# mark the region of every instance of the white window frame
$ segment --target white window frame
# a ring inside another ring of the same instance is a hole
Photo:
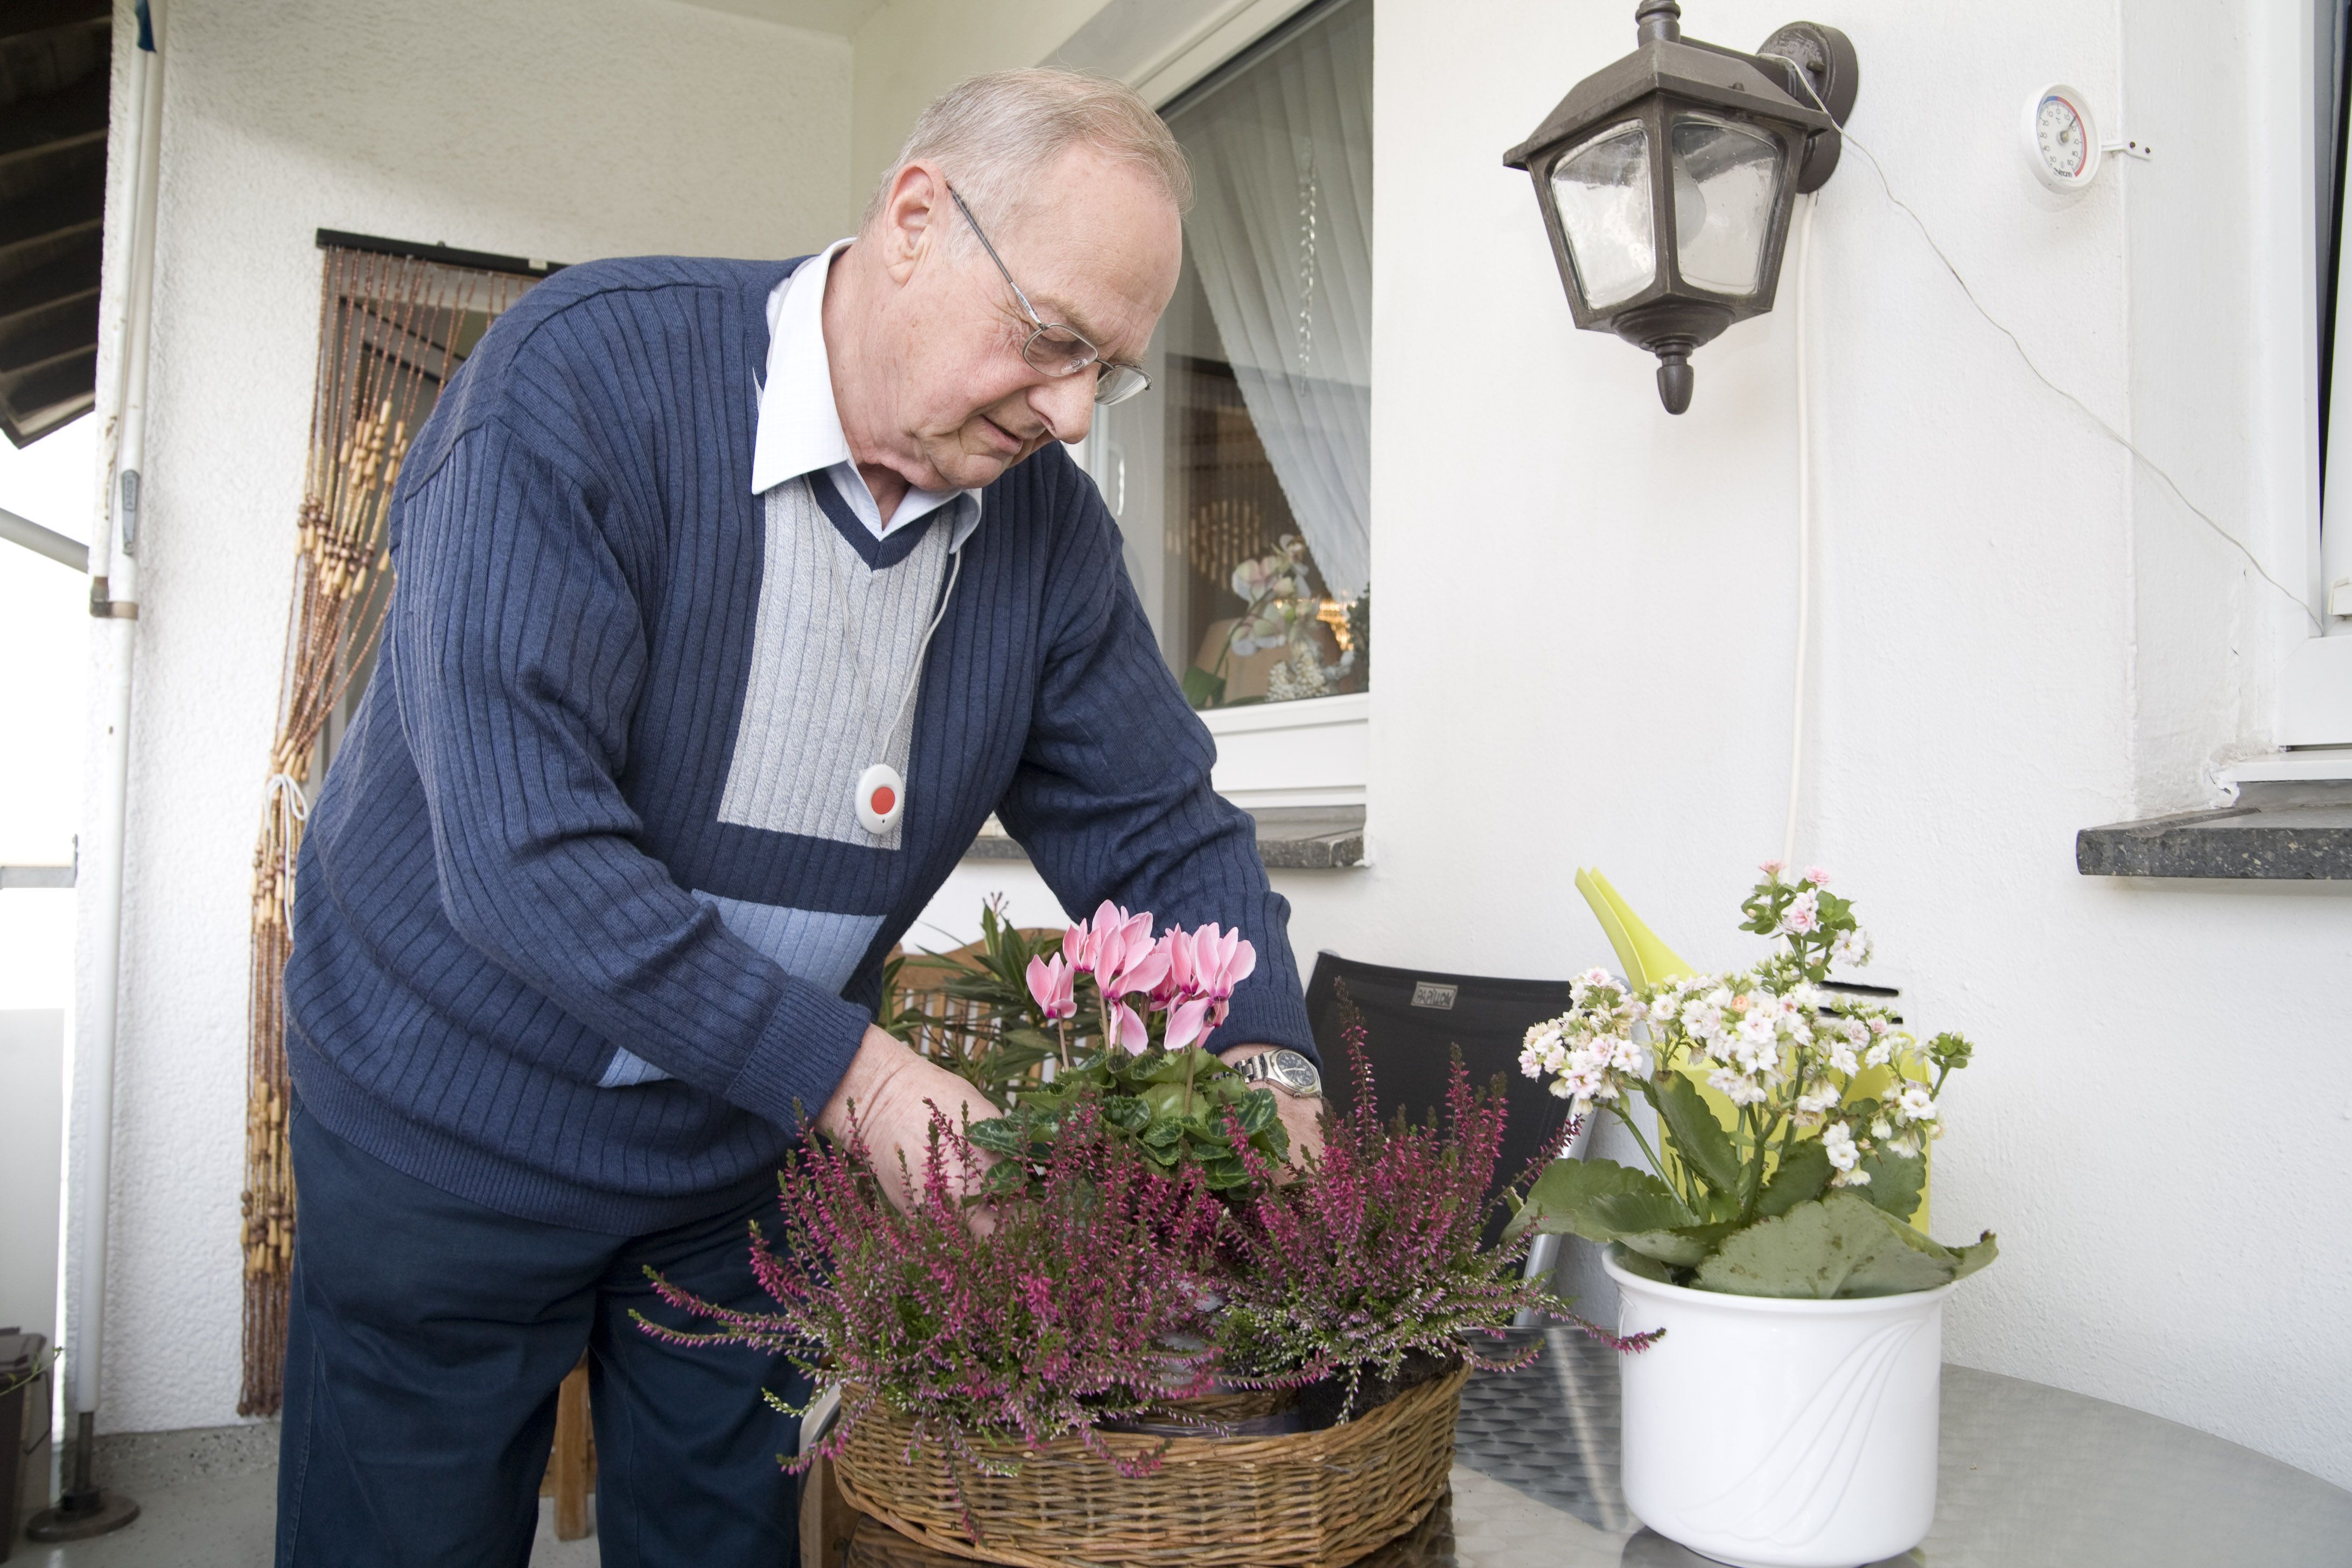
[[[1340,696],[1207,710],[1201,715],[1219,746],[1213,783],[1220,794],[1244,808],[1364,805],[1368,795],[1370,691]],[[1118,77],[1161,108],[1316,0],[1111,0],[1045,63]],[[1118,479],[1099,470],[1107,444],[1090,437],[1079,457],[1108,496]]]
[[[2335,258],[2337,304],[2333,344],[2326,492],[2312,520],[2310,555],[2314,574],[2312,602],[2319,611],[2323,628],[2290,649],[2281,669],[2275,739],[2284,748],[2352,747],[2352,224],[2347,222]],[[2311,6],[2302,6],[2296,65],[2306,92],[2315,92],[2318,37]],[[2309,211],[2314,183],[2311,167],[2301,158],[2279,158],[2273,177],[2293,182],[2292,196]],[[2280,94],[2288,105],[2300,99],[2300,145],[2308,150],[2317,102],[2300,94]],[[2314,261],[2305,260],[2302,297],[2316,303]],[[2306,380],[2311,422],[2316,424],[2317,378],[2315,363]],[[2326,770],[2331,777],[2352,778],[2352,752],[2347,752],[2337,770]],[[2305,777],[2326,758],[2302,758],[2297,776]],[[2339,182],[2352,175],[2352,160],[2336,171]],[[2298,247],[2302,257],[2312,257],[2313,245]]]

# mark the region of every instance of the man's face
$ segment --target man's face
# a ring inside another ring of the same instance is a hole
[[[890,389],[892,445],[929,473],[905,475],[928,489],[983,487],[1051,440],[1080,441],[1090,427],[1097,376],[1092,369],[1057,378],[1032,368],[1021,353],[1033,324],[936,177],[911,231],[904,196],[885,216],[895,230],[882,237],[901,255],[897,329],[887,335],[894,359],[881,384]],[[980,206],[972,212],[1043,321],[1067,325],[1090,340],[1105,360],[1139,363],[1160,315],[1173,292],[1181,262],[1181,220],[1164,193],[1142,173],[1077,147],[1036,178],[1019,219],[1000,224]]]

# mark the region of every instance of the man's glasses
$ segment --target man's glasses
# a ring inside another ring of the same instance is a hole
[[[1021,350],[1024,360],[1037,371],[1054,377],[1068,376],[1093,366],[1098,372],[1094,401],[1104,405],[1118,404],[1150,389],[1150,377],[1140,367],[1106,360],[1089,340],[1068,325],[1045,322],[1013,279],[961,195],[949,186],[950,195],[1034,324]]]

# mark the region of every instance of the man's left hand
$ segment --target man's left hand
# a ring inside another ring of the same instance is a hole
[[[1310,1156],[1319,1156],[1323,1143],[1321,1120],[1326,1106],[1321,1097],[1295,1095],[1276,1086],[1265,1085],[1274,1096],[1279,1118],[1289,1138],[1289,1163],[1302,1166]],[[1243,1060],[1277,1048],[1265,1044],[1247,1044],[1217,1052],[1220,1059],[1229,1066],[1238,1066]]]

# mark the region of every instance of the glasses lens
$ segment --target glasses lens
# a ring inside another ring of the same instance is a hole
[[[1133,366],[1103,363],[1098,365],[1098,378],[1096,392],[1096,403],[1105,405],[1121,403],[1148,390],[1150,384],[1148,375],[1140,369]]]
[[[1024,359],[1040,373],[1059,377],[1073,374],[1096,362],[1097,355],[1093,344],[1069,328],[1058,325],[1045,325],[1033,331],[1024,346]]]

